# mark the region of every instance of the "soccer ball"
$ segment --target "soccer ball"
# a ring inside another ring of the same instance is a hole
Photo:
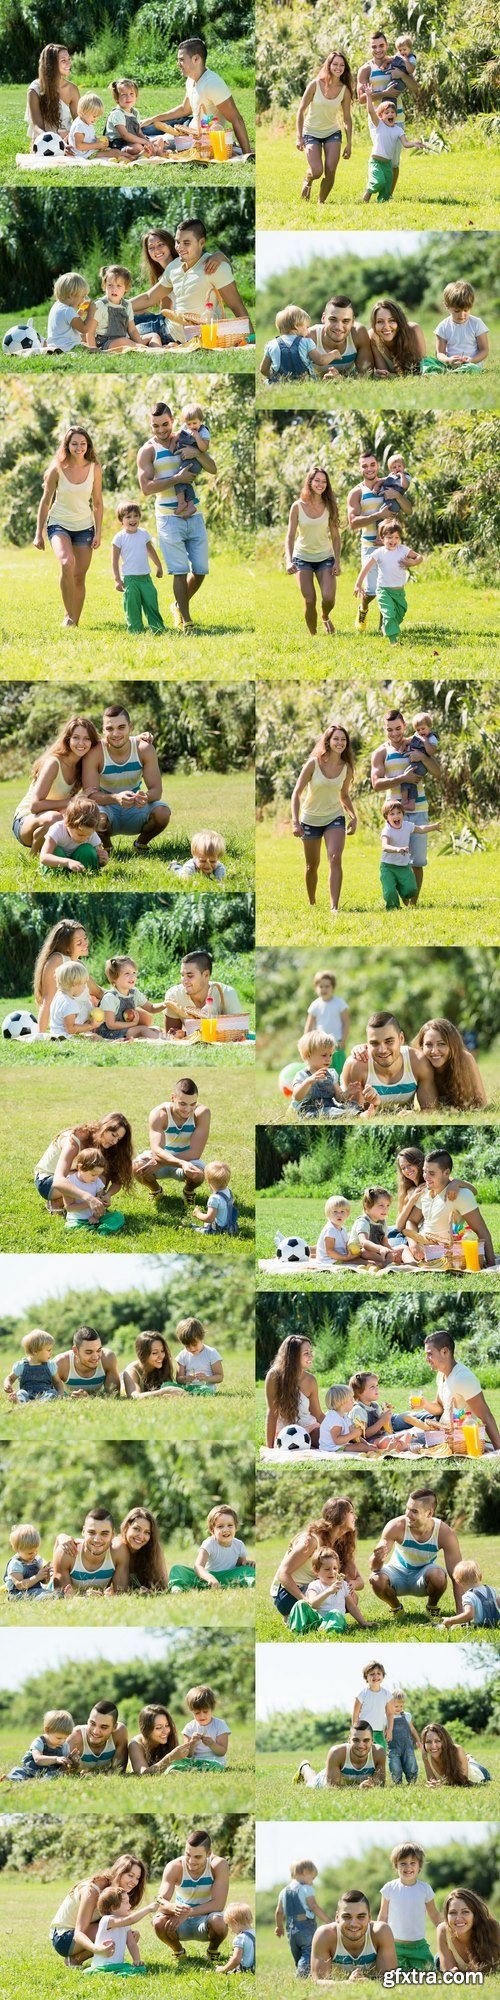
[[[30,319],[23,323],[12,327],[5,333],[2,345],[5,353],[12,356],[26,357],[34,353],[42,352],[42,343],[32,320]]]
[[[285,1263],[303,1263],[309,1260],[311,1254],[310,1247],[304,1240],[296,1237],[284,1237],[278,1232],[275,1238],[277,1258]]]
[[[311,1450],[311,1440],[310,1433],[300,1426],[291,1424],[279,1432],[276,1441],[276,1449],[288,1454],[307,1451]]]
[[[35,1017],[27,1011],[20,1010],[9,1014],[5,1018],[2,1025],[2,1037],[7,1040],[34,1040],[38,1038],[39,1034],[38,1024]]]
[[[34,141],[32,150],[35,155],[47,158],[62,156],[66,150],[64,142],[60,134],[54,131],[48,130],[40,133]]]

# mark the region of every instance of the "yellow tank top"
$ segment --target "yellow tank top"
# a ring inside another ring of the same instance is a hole
[[[56,803],[67,800],[70,796],[74,788],[74,779],[69,783],[65,780],[59,759],[57,761],[57,767],[55,775],[52,781],[49,797],[50,801]],[[31,803],[36,781],[33,780],[30,788],[17,809],[17,815],[26,814],[31,810]]]
[[[94,480],[95,465],[91,462],[85,480],[76,484],[69,481],[62,468],[59,472],[57,490],[48,515],[48,525],[57,525],[75,532],[95,526],[91,503]]]
[[[315,759],[312,775],[301,803],[301,817],[306,824],[322,826],[341,811],[340,795],[346,774],[347,766],[343,763],[337,776],[333,778],[325,778],[318,761]]]
[[[317,138],[326,138],[332,135],[338,129],[341,105],[345,94],[345,85],[341,86],[339,93],[336,97],[328,98],[322,90],[319,78],[315,82],[315,94],[306,111],[303,129],[305,133]]]
[[[293,555],[309,561],[334,560],[327,509],[323,508],[320,516],[312,517],[306,513],[303,504],[299,499],[297,531]]]

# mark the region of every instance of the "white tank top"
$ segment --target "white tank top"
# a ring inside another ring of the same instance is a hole
[[[320,515],[313,517],[307,513],[301,500],[298,500],[298,520],[293,555],[311,561],[330,560],[333,564],[334,558],[327,509],[323,508]]]
[[[367,1077],[366,1082],[377,1091],[378,1096],[388,1102],[395,1104],[404,1104],[412,1102],[417,1088],[417,1082],[412,1069],[409,1045],[402,1044],[401,1055],[403,1063],[403,1072],[399,1081],[392,1083],[387,1083],[381,1080],[376,1072],[372,1058],[369,1055]]]
[[[304,796],[301,801],[301,816],[306,824],[322,826],[341,812],[340,794],[345,780],[347,768],[346,764],[342,763],[338,775],[333,778],[326,778],[322,771],[319,762],[315,757],[313,771]]]
[[[94,481],[95,466],[93,461],[89,466],[85,479],[77,484],[70,482],[63,470],[59,470],[57,490],[48,515],[47,525],[57,525],[75,532],[95,526],[92,508],[92,496]]]
[[[64,778],[60,761],[58,760],[55,774],[51,782],[50,792],[47,801],[54,802],[64,801],[69,798],[74,788],[74,778],[68,783]],[[36,780],[33,779],[28,791],[17,809],[17,815],[25,814],[30,811],[33,793],[35,788]]]
[[[373,1940],[370,1923],[367,1928],[363,1945],[361,1951],[356,1954],[352,1954],[342,1941],[340,1925],[337,1929],[337,1943],[333,1960],[333,1964],[342,1964],[355,1966],[360,1965],[373,1965],[376,1961],[377,1956],[376,1947]]]
[[[305,134],[319,139],[330,137],[337,131],[339,126],[340,108],[345,94],[346,86],[342,84],[337,96],[328,98],[323,91],[318,77],[315,83],[315,94],[306,111],[303,129]]]
[[[308,1430],[314,1421],[311,1417],[309,1401],[304,1392],[299,1391],[298,1397],[297,1422],[304,1429]],[[286,1418],[278,1418],[277,1431],[279,1432],[286,1427]]]

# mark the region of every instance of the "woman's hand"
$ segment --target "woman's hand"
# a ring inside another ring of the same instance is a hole
[[[352,150],[351,142],[347,141],[344,147],[343,154],[344,161],[350,159]]]
[[[295,575],[295,570],[293,560],[286,563],[286,575]]]
[[[347,828],[347,835],[356,833],[358,822],[356,812],[352,812],[349,816],[349,824]]]
[[[205,263],[205,270],[208,275],[211,276],[218,270],[222,261],[221,255],[218,253],[212,253]]]
[[[300,151],[305,149],[304,144],[304,140],[301,135],[297,134],[296,141],[296,149]]]
[[[43,552],[45,551],[45,544],[43,532],[37,531],[35,535],[33,544],[35,547]]]
[[[293,824],[292,829],[293,838],[294,837],[302,838],[303,836],[302,828],[301,824]]]
[[[92,545],[93,551],[97,551],[101,545],[101,538],[100,531],[96,530],[94,536]]]

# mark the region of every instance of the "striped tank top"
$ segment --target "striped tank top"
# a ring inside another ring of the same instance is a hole
[[[419,1573],[434,1562],[439,1552],[439,1533],[441,1525],[440,1519],[434,1518],[430,1535],[424,1543],[414,1539],[406,1523],[403,1542],[395,1544],[390,1560],[390,1566],[405,1574],[412,1573]]]
[[[99,789],[112,796],[122,789],[138,792],[141,788],[143,777],[143,769],[137,746],[138,741],[137,736],[131,736],[129,752],[125,762],[115,759],[111,751],[103,744],[103,765],[99,780]]]
[[[404,122],[404,103],[400,79],[392,74],[392,69],[381,68],[372,62],[370,69],[370,88],[376,107],[385,100],[395,102],[398,122]]]
[[[165,481],[165,493],[155,495],[155,513],[158,529],[169,516],[170,512],[176,511],[178,500],[178,491],[172,483],[173,475],[179,471],[181,460],[180,453],[172,449],[171,445],[162,445],[154,441],[154,456],[153,475],[155,479],[159,478]],[[194,491],[195,505],[199,503]]]
[[[403,1074],[399,1081],[392,1083],[384,1083],[377,1074],[373,1061],[369,1055],[366,1083],[375,1089],[379,1098],[393,1104],[408,1104],[413,1101],[417,1087],[417,1081],[413,1074],[411,1065],[410,1050],[408,1045],[402,1044],[401,1055],[403,1063]]]
[[[331,359],[331,364],[337,370],[342,368],[351,370],[355,366],[356,358],[356,349],[351,332],[347,333],[344,351],[342,355],[333,357],[330,349],[325,345],[324,328],[320,325],[309,328],[309,337],[313,339],[315,345],[320,352]]]
[[[80,1375],[75,1366],[73,1354],[71,1351],[70,1358],[69,1371],[66,1386],[67,1390],[76,1390],[83,1387],[88,1395],[99,1393],[102,1389],[105,1379],[105,1371],[102,1361],[98,1362],[96,1368],[91,1376]]]
[[[207,1859],[206,1867],[204,1873],[196,1879],[191,1877],[183,1861],[181,1882],[176,1885],[175,1900],[177,1905],[186,1905],[194,1909],[204,1905],[209,1905],[212,1897],[214,1878],[210,1863]],[[199,1915],[204,1915],[202,1907]]]
[[[361,554],[366,558],[373,547],[377,544],[378,534],[378,514],[381,502],[381,496],[368,487],[362,486],[359,504],[359,510],[366,518],[366,524],[361,531]]]
[[[83,1592],[87,1589],[99,1589],[103,1590],[111,1584],[114,1574],[115,1566],[110,1550],[106,1553],[98,1569],[89,1571],[85,1566],[81,1552],[82,1545],[78,1544],[77,1554],[71,1574],[71,1581],[75,1589]]]
[[[387,794],[388,798],[401,799],[401,779],[403,771],[409,769],[409,759],[406,751],[399,751],[386,743],[385,748],[385,763],[387,775],[395,780]],[[424,811],[427,806],[425,783],[422,778],[416,777],[408,778],[407,782],[415,785],[417,792],[417,798],[410,804],[410,817],[413,813]]]
[[[162,1107],[167,1113],[167,1125],[163,1137],[163,1147],[182,1157],[189,1151],[190,1143],[196,1128],[195,1114],[190,1115],[180,1127],[177,1123],[171,1111],[171,1106],[168,1102]]]
[[[111,1736],[101,1752],[93,1752],[88,1740],[88,1725],[80,1725],[80,1731],[82,1738],[83,1749],[80,1761],[85,1768],[93,1768],[100,1769],[109,1767],[115,1756],[115,1746]]]
[[[376,1963],[377,1953],[372,1934],[370,1923],[367,1928],[363,1945],[361,1951],[355,1955],[343,1944],[340,1925],[338,1926],[336,1948],[332,1963],[353,1966],[370,1966]]]
[[[342,1776],[348,1783],[359,1784],[365,1779],[374,1775],[375,1767],[373,1753],[373,1746],[371,1746],[368,1758],[361,1768],[353,1765],[350,1754],[349,1744],[347,1744],[344,1764],[342,1768]]]

